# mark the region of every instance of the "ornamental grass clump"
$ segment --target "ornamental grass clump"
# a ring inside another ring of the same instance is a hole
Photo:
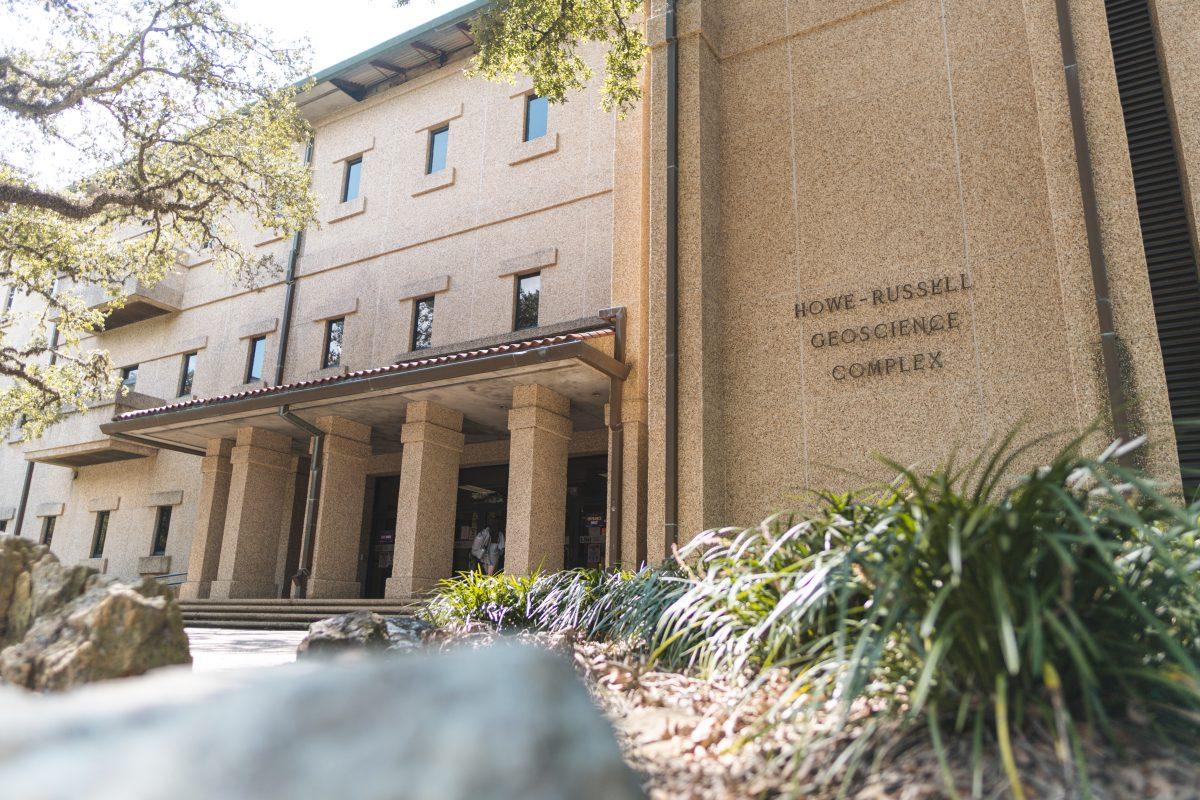
[[[975,741],[975,761],[986,742],[994,743],[1015,797],[1024,797],[1012,749],[1013,732],[1045,731],[1080,785],[1086,787],[1079,737],[1093,731],[1112,741],[1118,726],[1135,725],[1160,742],[1195,746],[1200,738],[1200,598],[1198,586],[1197,518],[1200,506],[1182,506],[1162,494],[1152,482],[1114,462],[1129,449],[1112,448],[1098,459],[1082,458],[1073,443],[1049,464],[1013,482],[1009,468],[1028,451],[1006,444],[988,459],[924,476],[893,464],[900,477],[894,486],[875,500],[826,495],[822,512],[795,525],[780,517],[747,531],[711,531],[681,553],[690,570],[690,588],[663,614],[654,653],[672,663],[710,672],[762,675],[768,667],[785,667],[795,678],[769,719],[802,727],[821,717],[827,739],[844,734],[841,725],[827,726],[831,699],[842,722],[850,722],[857,701],[868,700],[902,728],[923,721],[940,753],[946,728]],[[878,743],[862,734],[834,761],[840,777]],[[862,731],[882,730],[878,713]]]

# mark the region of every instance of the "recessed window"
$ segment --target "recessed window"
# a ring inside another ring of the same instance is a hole
[[[246,383],[262,380],[264,360],[266,336],[255,337],[250,340],[245,379]]]
[[[16,289],[16,285],[10,285],[8,288],[5,299],[4,309],[6,313],[11,310],[15,300]]]
[[[177,395],[181,397],[192,394],[197,357],[197,353],[194,352],[185,354],[182,358],[181,372]]]
[[[432,174],[443,170],[446,166],[449,132],[449,125],[430,131],[427,161],[427,174]]]
[[[137,382],[139,366],[135,364],[121,368],[121,382],[122,386],[126,391],[131,392],[135,390]]]
[[[152,556],[160,556],[165,555],[172,514],[172,506],[159,506],[158,510],[154,535],[151,553]]]
[[[346,162],[342,193],[342,201],[344,202],[356,199],[359,195],[362,164],[362,158],[360,157]]]
[[[339,318],[327,321],[325,340],[322,361],[322,368],[334,367],[341,365],[345,319]]]
[[[43,518],[40,543],[43,545],[50,546],[52,542],[57,516],[48,516]]]
[[[7,531],[8,520],[0,520],[0,534]]]
[[[524,141],[530,141],[542,137],[547,133],[548,115],[548,102],[546,98],[531,94],[526,96],[525,110]]]
[[[93,536],[91,551],[91,558],[100,558],[103,554],[109,521],[110,511],[105,510],[97,512]]]
[[[519,330],[537,327],[538,319],[540,292],[540,272],[517,277],[514,320],[514,329]]]
[[[412,335],[412,350],[426,349],[432,345],[432,338],[435,300],[433,296],[414,300]]]

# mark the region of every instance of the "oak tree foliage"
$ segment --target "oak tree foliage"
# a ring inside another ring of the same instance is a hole
[[[309,131],[294,102],[295,83],[309,71],[302,51],[279,47],[257,32],[230,19],[222,1],[209,0],[0,0],[8,34],[0,45],[0,245],[0,377],[0,427],[21,419],[34,435],[67,408],[78,408],[116,389],[112,365],[105,351],[81,347],[81,340],[100,328],[108,310],[121,304],[133,282],[152,285],[177,266],[184,255],[210,254],[217,266],[249,284],[278,268],[233,232],[238,220],[284,235],[301,229],[314,217],[315,207],[299,148]],[[11,35],[24,25],[29,37]],[[55,167],[61,173],[56,180],[46,176]]]

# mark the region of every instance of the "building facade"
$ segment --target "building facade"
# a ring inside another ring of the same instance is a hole
[[[978,450],[1014,428],[1067,438],[1099,425],[1091,441],[1148,434],[1140,466],[1173,485],[1200,463],[1200,444],[1176,423],[1200,415],[1200,304],[1194,210],[1200,186],[1200,8],[1189,0],[850,0],[842,2],[655,0],[646,7],[649,44],[642,102],[623,118],[600,111],[598,83],[550,108],[528,87],[465,79],[473,4],[322,72],[300,100],[316,132],[306,156],[322,208],[320,225],[291,241],[244,230],[246,239],[287,267],[275,283],[243,289],[193,253],[160,285],[137,287],[96,340],[122,366],[128,394],[67,418],[34,442],[12,435],[0,454],[0,517],[10,532],[45,540],[64,561],[87,561],[114,574],[178,576],[186,598],[281,597],[303,590],[312,597],[406,597],[471,564],[470,543],[483,526],[506,532],[506,571],[661,561],[673,545],[709,526],[746,523],[799,502],[805,490],[866,486],[886,475],[876,455],[919,466]],[[1026,458],[1046,457],[1054,440]]]

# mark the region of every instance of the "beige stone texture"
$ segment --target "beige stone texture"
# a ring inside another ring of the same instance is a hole
[[[359,594],[358,555],[366,482],[365,465],[371,454],[371,431],[369,427],[340,417],[323,417],[318,419],[318,427],[325,431],[322,454],[322,472],[313,556],[312,574],[309,581],[309,596],[315,598],[355,597]]]
[[[537,383],[515,387],[509,417],[510,444],[505,566],[506,572],[523,576],[538,571],[555,571],[563,568],[568,447],[572,430],[569,399]]]
[[[294,470],[291,439],[266,429],[247,427],[239,430],[229,458],[232,468],[224,533],[217,577],[212,583],[210,596],[214,598],[264,598],[278,596],[280,588],[276,583],[277,535],[280,515],[290,509],[291,483]]]
[[[408,404],[403,431],[403,462],[401,470],[393,569],[385,587],[387,597],[404,597],[429,590],[437,581],[450,576],[453,557],[454,520],[457,501],[458,472],[464,444],[461,413],[427,401],[419,401]]]
[[[186,582],[180,586],[180,597],[184,599],[203,599],[209,596],[212,583],[217,577],[222,548],[232,472],[230,458],[233,442],[222,439],[209,440],[200,468],[202,477],[197,505],[196,521],[193,528]]]

